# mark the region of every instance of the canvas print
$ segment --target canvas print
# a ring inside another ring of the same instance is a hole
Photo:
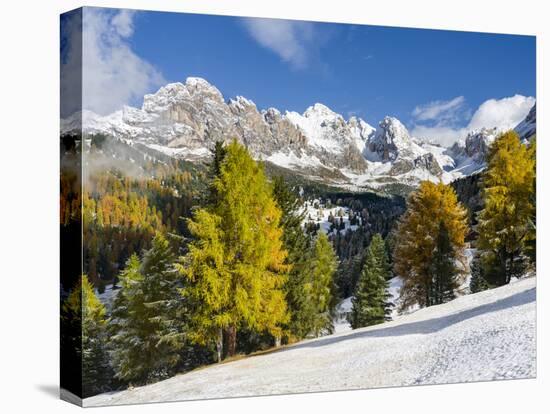
[[[85,7],[61,15],[60,225],[61,239],[61,392],[64,399],[86,406],[96,406],[528,378],[536,377],[536,37],[530,36]]]

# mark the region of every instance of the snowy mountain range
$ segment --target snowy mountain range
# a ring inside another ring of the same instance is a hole
[[[499,132],[498,128],[471,131],[462,143],[447,148],[412,137],[406,127],[397,118],[386,116],[376,128],[357,117],[346,118],[318,102],[301,114],[289,111],[282,113],[274,108],[260,111],[253,102],[241,96],[226,101],[220,91],[204,79],[191,77],[184,83],[172,83],[160,88],[156,93],[145,95],[142,108],[128,107],[105,116],[88,111],[79,112],[61,121],[61,134],[81,132],[85,135],[105,134],[130,144],[139,143],[168,155],[200,162],[210,156],[210,150],[218,140],[228,141],[235,138],[247,146],[254,157],[290,170],[314,180],[321,181],[355,190],[380,189],[396,184],[413,187],[424,179],[447,182],[483,169],[486,149]],[[536,106],[515,129],[526,140],[536,132]]]

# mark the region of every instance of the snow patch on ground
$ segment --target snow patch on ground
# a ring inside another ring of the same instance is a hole
[[[350,211],[348,207],[332,205],[328,206],[319,200],[315,199],[314,200],[306,201],[303,207],[305,214],[304,224],[309,223],[318,224],[321,230],[327,234],[331,233],[331,227],[330,216],[334,217],[334,223],[339,224],[341,218],[345,227],[338,230],[336,228],[332,230],[332,234],[336,234],[339,231],[343,234],[348,230],[356,231],[362,220],[360,216],[356,216],[356,224],[351,224],[350,217]]]
[[[117,295],[121,288],[113,289],[113,284],[105,285],[105,289],[103,293],[99,293],[96,288],[96,294],[99,299],[102,303],[107,309],[109,311],[111,310],[115,299]]]
[[[200,369],[154,384],[120,392],[108,393],[85,399],[84,406],[93,406],[262,395],[342,390],[422,384],[449,383],[517,378],[531,378],[536,376],[536,278],[527,278],[499,288],[461,297],[449,303],[419,310],[411,314],[398,317],[392,322],[306,341],[265,354]]]
[[[193,159],[194,157],[199,158],[203,158],[208,157],[212,153],[206,148],[197,148],[193,149],[185,148],[174,148],[160,145],[156,144],[148,144],[147,146],[155,150],[163,153],[169,156],[175,157],[176,156],[181,156],[185,158]]]
[[[336,307],[336,314],[334,322],[335,333],[340,333],[348,331],[352,329],[347,319],[348,314],[351,312],[353,306],[352,301],[353,297],[348,297],[340,302]]]
[[[319,159],[314,156],[309,156],[302,153],[299,157],[293,152],[276,152],[268,157],[266,160],[274,164],[282,167],[291,169],[298,167],[302,168],[313,167],[322,167],[323,165]]]

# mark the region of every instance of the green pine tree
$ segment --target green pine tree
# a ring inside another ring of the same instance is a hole
[[[208,191],[206,200],[204,200],[206,204],[214,205],[218,201],[217,196],[217,191],[213,184],[215,178],[220,176],[221,170],[221,166],[227,152],[225,147],[223,141],[216,141],[214,147],[211,151],[212,155],[212,159],[208,167],[208,177],[211,184]]]
[[[291,267],[289,273],[288,280],[285,286],[285,293],[290,315],[290,319],[286,327],[290,341],[303,338],[312,331],[310,311],[311,307],[308,303],[308,297],[305,292],[309,269],[308,252],[310,241],[302,226],[306,211],[301,211],[301,201],[299,197],[288,185],[282,176],[276,176],[273,181],[273,195],[282,213],[281,220],[283,246],[288,253],[286,263]]]
[[[112,378],[112,371],[109,364],[109,358],[107,350],[106,329],[106,309],[96,295],[93,288],[86,275],[83,276],[62,305],[62,315],[74,322],[81,321],[81,355],[82,377],[82,393],[84,398],[92,396],[110,389]]]
[[[307,300],[305,315],[310,314],[305,318],[311,320],[307,323],[312,327],[310,333],[317,337],[322,334],[333,333],[334,329],[333,322],[334,311],[336,303],[336,286],[334,281],[338,265],[337,257],[329,240],[326,234],[321,232],[317,237],[313,246],[310,259],[310,272],[309,279],[305,286],[305,293]]]
[[[389,301],[388,286],[388,274],[390,273],[385,243],[381,235],[375,233],[366,253],[366,259],[352,303],[352,310],[349,316],[349,322],[353,329],[378,324],[391,319],[390,314],[392,305]]]
[[[141,263],[136,254],[131,256],[120,276],[121,289],[115,299],[111,321],[111,335],[112,358],[116,376],[123,381],[133,384],[142,384],[166,378],[172,374],[180,358],[179,352],[184,344],[185,311],[179,293],[180,286],[174,266],[175,258],[168,241],[158,233],[153,240],[151,249],[146,252]]]
[[[459,285],[457,276],[461,273],[456,264],[456,255],[445,224],[442,220],[439,225],[439,230],[436,238],[435,247],[432,257],[431,268],[431,273],[433,276],[433,281],[431,285],[433,290],[432,295],[432,301],[434,305],[445,303],[455,298],[455,290]]]
[[[483,273],[482,259],[480,254],[477,251],[470,264],[470,273],[471,271],[470,285],[469,285],[471,293],[476,293],[485,290],[489,289],[489,285],[485,279]]]

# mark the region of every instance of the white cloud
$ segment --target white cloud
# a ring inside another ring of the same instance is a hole
[[[284,61],[288,63],[295,69],[303,69],[308,65],[312,50],[315,46],[315,32],[313,23],[307,22],[273,19],[249,18],[244,18],[243,21],[246,28],[251,35],[260,45],[273,51]]]
[[[111,23],[115,29],[121,37],[127,38],[133,35],[134,30],[133,23],[134,16],[136,12],[134,10],[122,9],[111,19]]]
[[[135,12],[127,10],[122,10],[116,13],[106,10],[91,8],[85,8],[84,13],[82,37],[83,41],[82,62],[83,70],[83,87],[82,105],[84,109],[89,109],[100,114],[107,114],[119,109],[124,105],[140,99],[147,93],[166,82],[160,72],[150,63],[139,56],[132,50],[129,40],[134,31],[134,22]]]
[[[535,103],[535,97],[527,97],[520,95],[516,95],[512,97],[507,97],[499,100],[493,99],[489,99],[482,104],[474,114],[468,126],[469,129],[478,129],[484,127],[490,128],[497,127],[504,130],[514,128],[517,124],[523,120]]]
[[[448,147],[452,146],[455,142],[459,141],[465,137],[468,131],[466,128],[458,128],[446,126],[432,126],[434,127],[419,125],[415,125],[411,132],[413,136],[417,137],[427,142],[440,144],[440,145]]]
[[[462,111],[465,103],[465,100],[463,96],[459,96],[447,101],[433,101],[429,103],[415,107],[412,114],[416,120],[421,121],[435,120],[439,122],[455,120],[458,116],[458,112]]]
[[[535,98],[518,95],[511,96],[500,99],[490,99],[482,103],[470,118],[468,124],[464,127],[457,126],[453,117],[445,116],[445,111],[439,112],[439,118],[437,117],[438,111],[429,106],[430,104],[419,106],[413,112],[413,117],[418,108],[424,108],[425,111],[418,110],[418,113],[426,114],[424,119],[416,118],[418,121],[427,120],[436,121],[435,125],[429,125],[415,124],[412,130],[412,135],[427,141],[438,143],[445,146],[449,146],[458,141],[462,140],[466,137],[467,133],[475,129],[496,127],[500,130],[507,130],[513,128],[525,118],[529,111],[535,103]],[[449,103],[454,100],[445,102]]]

